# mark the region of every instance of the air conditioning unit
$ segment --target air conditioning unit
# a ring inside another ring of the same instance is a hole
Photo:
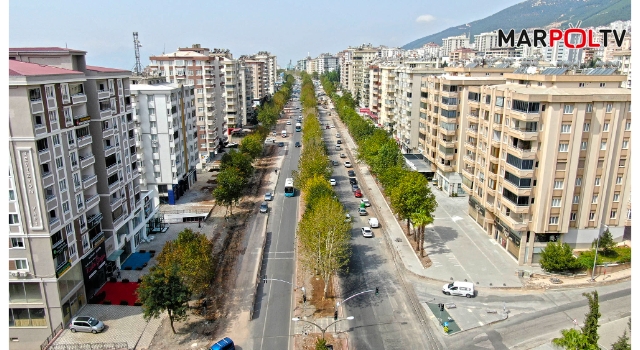
[[[20,272],[17,274],[21,277],[27,277],[29,274],[29,272],[23,271],[25,272]]]
[[[11,276],[17,277],[18,276],[18,272],[16,271],[12,271],[14,272],[10,272]]]

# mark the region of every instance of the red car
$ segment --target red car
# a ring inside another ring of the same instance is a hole
[[[326,129],[330,129],[329,125],[326,125]]]
[[[363,196],[361,190],[359,189],[355,191],[354,194],[356,198],[361,198]]]

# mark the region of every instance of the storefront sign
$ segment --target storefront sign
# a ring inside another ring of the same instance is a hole
[[[105,248],[103,243],[94,248],[94,250],[86,257],[82,261],[83,272],[87,278],[91,278],[95,272],[103,266],[106,259],[106,253]]]
[[[80,118],[74,119],[74,125],[77,126],[84,124],[88,122],[90,122],[91,118],[90,116],[85,116]]]
[[[36,229],[43,230],[43,225],[40,208],[39,200],[39,196],[35,180],[33,156],[31,147],[27,149],[18,149],[20,162],[22,166],[18,168],[24,180],[22,185],[23,195],[26,201],[25,206],[25,210],[28,214],[29,227],[32,229]]]

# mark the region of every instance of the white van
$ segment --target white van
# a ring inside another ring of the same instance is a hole
[[[475,296],[474,287],[473,283],[469,282],[464,282],[456,281],[449,284],[445,284],[443,287],[442,292],[447,295],[456,295],[465,296],[468,298]]]
[[[282,137],[286,138],[287,136],[287,132],[286,130],[282,130],[282,134],[281,132]]]

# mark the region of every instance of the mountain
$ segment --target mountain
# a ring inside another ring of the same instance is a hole
[[[473,35],[500,29],[508,30],[513,28],[517,31],[527,28],[542,28],[552,25],[556,27],[567,28],[569,23],[575,24],[582,19],[581,28],[606,25],[617,20],[630,20],[631,14],[631,0],[528,0],[507,8],[489,17],[466,24],[462,24],[416,40],[405,45],[402,49],[417,49],[430,41],[442,46],[442,39],[451,36],[461,35],[467,33],[473,42]]]

